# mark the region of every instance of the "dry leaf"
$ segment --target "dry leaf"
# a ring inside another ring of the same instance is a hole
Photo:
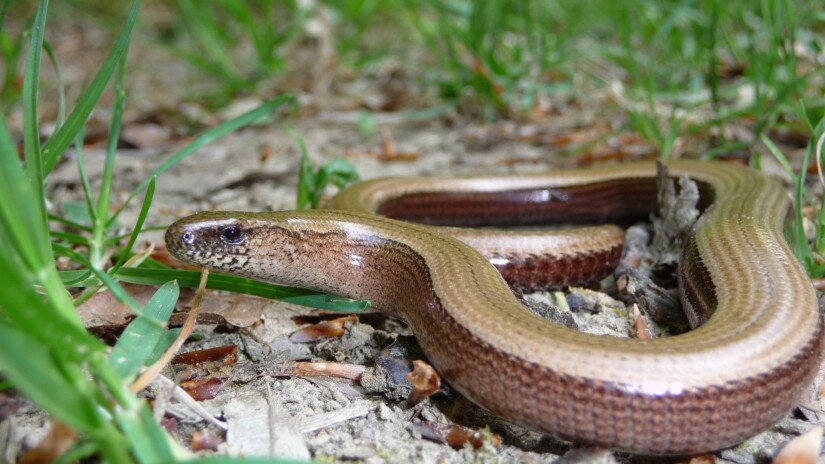
[[[52,421],[51,426],[46,434],[40,441],[37,446],[27,451],[22,457],[19,462],[20,464],[51,463],[64,453],[74,444],[77,433],[75,430],[57,421]]]
[[[358,321],[356,315],[349,315],[311,325],[294,332],[289,336],[289,340],[295,343],[304,343],[313,342],[323,338],[334,337],[338,337],[344,334],[345,330],[345,323]]]
[[[221,437],[213,435],[207,431],[197,431],[193,433],[191,441],[191,448],[193,451],[208,450],[217,451],[219,446],[224,441]]]
[[[176,355],[172,360],[172,364],[187,364],[189,365],[209,362],[212,363],[220,361],[223,365],[232,365],[236,363],[237,359],[237,345],[225,345],[217,347],[196,350]]]
[[[184,389],[192,398],[198,401],[201,401],[215,398],[220,391],[226,380],[213,375],[212,377],[208,377],[185,381],[180,383],[180,387]]]
[[[409,403],[414,404],[430,396],[438,391],[440,387],[440,378],[434,368],[425,362],[420,360],[413,360],[413,370],[406,375],[406,378],[412,386],[413,389],[408,398]]]
[[[461,449],[468,443],[475,449],[480,448],[487,440],[495,447],[501,446],[501,437],[488,431],[479,431],[455,424],[441,424],[430,422],[419,422],[414,424],[415,428],[420,432],[422,437],[438,443],[447,444],[456,449]]]

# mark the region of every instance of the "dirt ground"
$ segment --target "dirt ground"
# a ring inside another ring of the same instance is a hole
[[[598,449],[582,448],[507,423],[468,403],[447,387],[414,407],[370,390],[383,388],[327,377],[288,377],[267,375],[294,361],[312,360],[372,366],[388,344],[409,338],[410,333],[400,322],[370,315],[346,323],[343,335],[311,343],[296,343],[288,336],[301,327],[294,318],[324,315],[310,308],[256,298],[209,291],[202,312],[221,315],[220,323],[198,325],[202,339],[185,344],[183,351],[229,345],[238,346],[237,357],[215,397],[199,402],[211,415],[225,421],[225,431],[206,422],[177,400],[155,401],[165,406],[165,421],[174,418],[173,434],[187,445],[196,431],[216,437],[218,452],[236,455],[264,455],[324,461],[397,462],[560,462],[661,462]],[[312,161],[320,164],[341,154],[356,167],[361,177],[526,172],[572,167],[583,161],[576,149],[598,140],[587,152],[605,155],[620,153],[634,158],[653,153],[651,148],[632,134],[616,132],[605,138],[622,116],[609,92],[594,92],[576,102],[550,102],[553,109],[535,122],[482,124],[451,115],[419,121],[394,113],[375,113],[375,133],[366,138],[358,124],[358,111],[371,101],[387,98],[380,88],[392,71],[388,68],[341,83],[326,101],[309,94],[299,94],[304,105],[297,115],[248,127],[207,146],[159,178],[148,224],[161,225],[200,210],[278,210],[294,208],[300,153],[286,126],[304,138]],[[136,42],[131,51],[126,121],[117,163],[115,202],[124,200],[135,185],[192,137],[191,126],[208,126],[265,101],[262,97],[247,97],[216,114],[184,99],[197,77],[160,48]],[[525,297],[533,309],[572,307],[579,328],[627,337],[634,333],[634,313],[617,297],[585,289],[568,293],[546,292]],[[770,430],[734,448],[715,454],[716,462],[768,462],[781,444],[821,423],[825,413],[819,400],[806,404]],[[97,61],[80,57],[82,51],[99,47],[99,37],[79,25],[54,34],[63,34],[58,51],[72,92],[88,79]],[[82,190],[71,158],[54,170],[48,185],[56,209],[66,200],[80,200]],[[479,430],[483,438],[477,450],[469,443],[458,449],[426,438],[432,425],[454,422]],[[45,417],[29,406],[16,414],[17,437],[24,446],[34,445],[44,432]],[[85,155],[94,189],[99,181],[105,151],[101,143],[91,141]],[[103,104],[90,125],[90,138],[105,129],[109,110]],[[92,311],[118,310],[114,301],[92,300]],[[127,227],[135,221],[137,207],[123,215],[120,223]],[[142,236],[143,244],[163,242],[160,232]],[[502,446],[491,445],[490,433],[502,436]],[[609,277],[602,286],[614,292],[616,283]],[[151,392],[157,398],[169,397],[162,387]],[[44,113],[48,115],[54,104],[44,101]],[[186,294],[180,307],[185,309],[190,294]]]

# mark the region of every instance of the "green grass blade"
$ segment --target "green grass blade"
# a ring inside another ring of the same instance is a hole
[[[59,240],[65,242],[72,244],[88,246],[89,242],[87,237],[71,233],[64,232],[53,230],[50,231],[50,236]]]
[[[89,286],[83,283],[92,276],[92,272],[89,270],[69,270],[65,271],[59,271],[59,275],[65,287],[74,287],[78,286],[83,287]]]
[[[91,232],[92,228],[87,225],[62,216],[59,216],[50,214],[48,217],[49,221],[63,224],[69,227],[87,232]]]
[[[796,175],[793,170],[792,166],[790,162],[787,158],[781,151],[774,143],[771,139],[764,135],[763,133],[760,137],[763,144],[767,147],[769,151],[777,161],[783,168],[788,175],[792,178],[796,178]]]
[[[107,239],[105,243],[110,246],[113,245],[122,240],[130,237],[134,231],[134,229],[132,233],[115,235],[111,236]],[[162,226],[150,226],[144,227],[139,230],[138,235],[149,232],[158,231],[163,231],[168,227],[164,225]]]
[[[224,122],[200,135],[187,146],[176,153],[158,167],[140,184],[132,191],[131,198],[148,186],[152,176],[157,176],[163,173],[199,149],[222,137],[258,120],[286,104],[295,105],[296,99],[290,95],[283,95],[265,103],[258,107],[232,119]]]
[[[25,330],[39,341],[42,345],[73,359],[81,359],[93,352],[103,350],[103,344],[87,333],[80,322],[69,300],[68,307],[72,312],[58,308],[40,295],[35,288],[36,281],[30,276],[21,271],[21,265],[14,255],[5,250],[0,256],[0,293],[0,312],[5,316],[0,319],[9,320],[17,327]],[[59,280],[61,290],[65,295],[65,289]]]
[[[176,462],[175,455],[171,446],[172,444],[168,437],[160,426],[154,419],[152,413],[145,404],[140,404],[135,410],[125,411],[116,411],[115,420],[128,438],[132,453],[137,457],[137,462],[145,464],[166,463]]]
[[[158,167],[142,182],[132,191],[128,199],[124,202],[122,207],[111,217],[110,223],[116,219],[126,205],[144,189],[148,186],[152,178],[158,176],[201,148],[224,136],[258,120],[286,104],[295,105],[295,98],[289,95],[283,95],[267,102],[262,105],[235,118],[224,122],[200,135],[188,145],[173,155]]]
[[[84,124],[96,105],[117,65],[125,55],[129,44],[132,30],[136,21],[140,5],[140,0],[135,0],[131,10],[119,36],[94,78],[77,102],[76,106],[67,119],[65,124],[60,127],[47,142],[42,150],[44,174],[48,174],[57,164],[59,160],[72,142],[75,136]]]
[[[101,234],[100,241],[106,230],[106,224],[109,214],[110,200],[115,158],[116,158],[118,142],[122,125],[122,117],[125,101],[125,94],[123,83],[125,68],[125,55],[118,63],[117,71],[114,82],[114,99],[107,143],[106,157],[101,177],[101,184],[98,193],[98,200],[96,210],[95,234]]]
[[[92,430],[98,426],[99,420],[94,403],[82,391],[81,386],[67,380],[61,373],[63,368],[47,349],[37,340],[6,324],[4,320],[0,318],[0,368],[7,379],[11,380],[15,387],[61,422],[81,430]],[[91,389],[91,385],[83,385],[84,389]]]
[[[105,241],[107,232],[110,225],[109,218],[109,211],[111,200],[111,191],[115,159],[117,152],[117,147],[122,124],[122,117],[125,101],[125,94],[123,83],[125,68],[125,56],[119,63],[114,82],[114,92],[115,96],[110,124],[106,156],[101,177],[101,183],[98,194],[98,200],[94,214],[95,218],[89,255],[89,259],[93,267],[100,269],[104,268]]]
[[[138,315],[145,317],[153,323],[157,325],[163,325],[163,323],[152,318],[146,315],[141,305],[134,300],[117,281],[105,272],[93,266],[91,262],[83,255],[67,247],[54,243],[52,245],[57,253],[67,257],[89,269],[112,293],[118,300],[124,303],[134,312]]]
[[[148,186],[138,218],[134,226],[128,242],[126,246],[121,252],[119,259],[113,267],[109,270],[110,274],[117,272],[117,270],[121,268],[129,256],[138,236],[143,231],[143,226],[153,199],[156,183],[156,177],[153,176]]]
[[[315,178],[315,174],[312,163],[309,159],[305,143],[301,137],[297,135],[294,131],[288,130],[289,135],[291,136],[298,146],[301,154],[301,160],[299,170],[299,175],[296,198],[296,207],[300,210],[313,207],[313,200],[312,202],[313,193],[316,183]]]
[[[56,128],[59,128],[64,123],[66,107],[65,94],[65,88],[64,83],[56,57],[52,48],[48,42],[44,42],[43,46],[51,63],[56,75],[58,94],[58,111],[56,121]]]
[[[26,62],[23,87],[23,114],[24,136],[24,148],[26,163],[26,170],[33,193],[38,200],[35,205],[40,229],[44,231],[47,227],[46,213],[44,200],[45,196],[43,184],[44,178],[40,142],[39,125],[37,107],[39,80],[46,16],[48,8],[48,0],[41,0],[33,25]]]
[[[127,326],[118,340],[109,358],[111,364],[117,374],[124,379],[131,380],[146,363],[149,358],[153,353],[155,347],[167,331],[165,327],[159,327],[139,316]],[[170,281],[159,288],[146,305],[145,312],[156,320],[164,322],[168,321],[179,295],[179,287],[175,281]]]
[[[72,464],[82,462],[88,462],[92,461],[92,456],[99,453],[100,449],[96,443],[90,442],[77,444],[68,451],[57,458],[52,464]]]
[[[51,266],[51,251],[48,246],[48,238],[46,234],[46,229],[40,221],[38,203],[32,191],[32,184],[28,180],[21,166],[15,149],[5,125],[4,119],[0,118],[0,238],[7,240],[20,256],[26,269],[39,270],[46,266]]]
[[[94,224],[97,220],[96,211],[94,207],[94,200],[85,164],[83,153],[83,148],[85,132],[84,128],[82,126],[75,137],[75,142],[76,162],[78,173],[83,191],[89,217],[90,215],[91,223]]]
[[[224,290],[288,302],[301,305],[343,312],[360,312],[370,307],[369,302],[322,294],[304,289],[276,285],[235,276],[216,273],[210,273],[206,288]],[[158,285],[175,279],[181,287],[190,288],[197,288],[200,280],[200,271],[194,271],[163,269],[132,268],[122,268],[114,276],[124,282],[148,285]]]

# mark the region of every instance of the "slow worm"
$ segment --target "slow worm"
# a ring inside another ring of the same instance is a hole
[[[372,301],[375,307],[406,319],[431,362],[457,391],[505,419],[578,442],[647,454],[682,454],[709,451],[731,446],[769,427],[788,413],[808,388],[817,370],[821,351],[822,323],[812,285],[783,238],[782,230],[790,202],[784,189],[775,181],[746,168],[721,163],[669,162],[670,176],[687,175],[699,183],[705,208],[685,246],[678,276],[683,305],[694,329],[682,335],[649,340],[623,339],[586,334],[550,323],[526,311],[488,259],[472,248],[432,227],[384,217],[447,225],[505,225],[517,223],[627,221],[646,216],[656,206],[655,164],[645,163],[543,174],[454,179],[440,178],[385,179],[362,183],[342,192],[334,201],[337,211],[324,210],[262,213],[206,212],[181,219],[167,229],[168,250],[184,261],[233,274]],[[578,241],[565,241],[526,260],[535,269],[541,254],[553,255],[571,270],[602,268],[615,257],[615,230],[601,228],[569,233]],[[505,268],[518,237],[496,248],[495,232],[485,231],[478,239],[471,230],[462,240],[480,240],[489,257],[501,256]],[[517,285],[520,270],[508,278]]]

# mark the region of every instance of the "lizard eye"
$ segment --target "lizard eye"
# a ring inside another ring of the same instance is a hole
[[[223,242],[227,244],[234,245],[239,244],[243,242],[245,238],[241,227],[235,226],[227,226],[221,230],[220,237]]]
[[[181,236],[181,240],[184,244],[191,245],[195,240],[195,235],[191,232],[184,232]]]

